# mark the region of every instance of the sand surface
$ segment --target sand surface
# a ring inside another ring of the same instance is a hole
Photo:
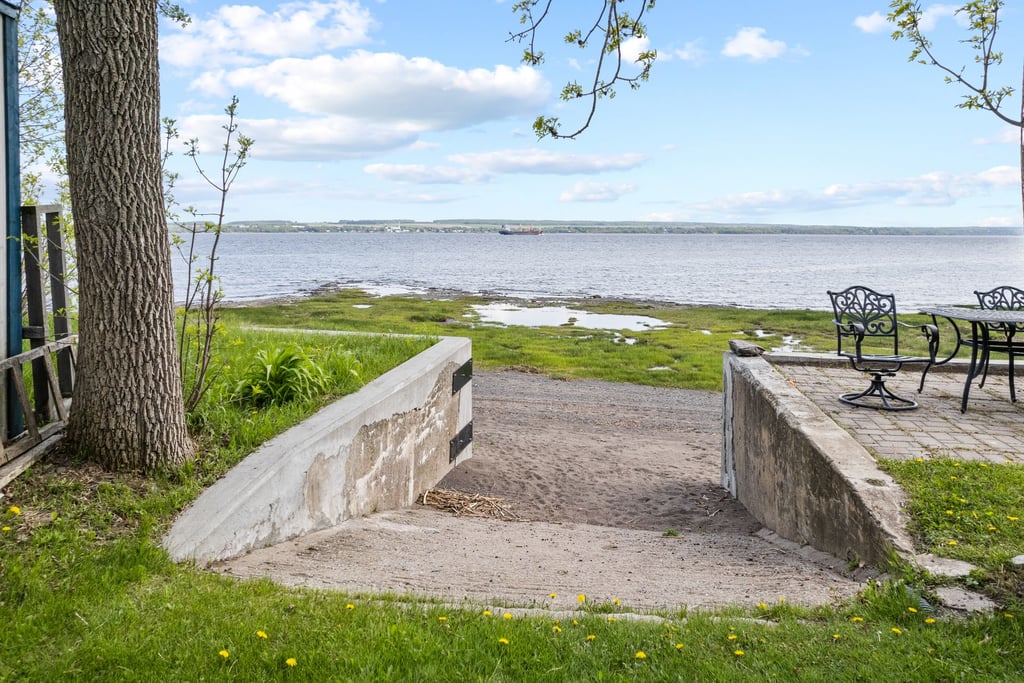
[[[499,498],[521,521],[458,515],[421,505],[405,510],[379,513],[216,565],[215,570],[238,577],[268,577],[279,583],[357,592],[413,593],[450,600],[574,608],[579,592],[592,601],[619,600],[628,607],[706,607],[785,600],[803,604],[822,604],[855,594],[864,582],[848,575],[836,559],[774,538],[720,487],[721,396],[717,393],[647,387],[595,381],[560,381],[521,372],[477,372],[473,380],[474,434],[473,457],[460,464],[438,487]]]

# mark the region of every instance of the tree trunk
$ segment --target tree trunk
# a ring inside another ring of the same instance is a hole
[[[182,463],[192,454],[185,424],[175,339],[173,289],[162,193],[156,0],[54,0],[63,66],[68,169],[75,226],[79,289],[79,339],[77,379],[66,437],[75,451],[107,468],[151,470]]]

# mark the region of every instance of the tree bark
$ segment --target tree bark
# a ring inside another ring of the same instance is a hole
[[[151,470],[179,464],[192,455],[185,422],[175,340],[173,288],[162,193],[156,0],[54,0],[63,67],[68,171],[75,225],[79,289],[79,340],[77,378],[66,437],[76,452],[106,468]]]

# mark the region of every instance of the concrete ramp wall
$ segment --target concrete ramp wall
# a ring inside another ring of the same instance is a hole
[[[908,558],[913,555],[911,539],[905,534],[904,494],[892,478],[878,469],[874,459],[857,441],[782,377],[764,357],[742,357],[726,352],[724,359],[724,425],[722,483],[758,521],[784,538],[813,547],[849,561],[876,566],[884,564],[890,550]]]
[[[471,340],[445,337],[429,349],[263,445],[197,498],[176,520],[163,544],[174,561],[191,560],[203,563],[223,559],[339,524],[348,518],[411,505],[421,493],[435,485],[457,463],[471,456],[471,445],[450,459],[452,439],[471,431],[472,407],[471,382],[453,392],[453,374],[471,358]]]

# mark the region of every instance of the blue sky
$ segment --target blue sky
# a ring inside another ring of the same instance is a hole
[[[541,39],[547,62],[535,69],[518,63],[523,47],[505,40],[518,26],[510,0],[313,0],[225,3],[183,0],[194,21],[187,29],[161,24],[162,110],[179,122],[184,138],[199,137],[207,170],[215,170],[225,104],[238,95],[241,130],[257,143],[229,198],[227,220],[449,219],[690,221],[885,226],[1021,225],[1018,130],[988,113],[955,109],[963,93],[934,68],[908,63],[909,45],[891,40],[887,2],[799,0],[660,1],[648,17],[648,44],[660,54],[647,85],[602,103],[592,127],[575,140],[537,140],[530,127],[537,114],[560,116],[568,128],[586,115],[580,104],[563,105],[557,95],[566,81],[587,78],[595,55],[562,45],[559,37],[590,20],[577,1],[559,0]],[[973,65],[951,5],[929,5],[929,36],[952,65]],[[1024,46],[1024,8],[1005,7],[999,40],[1007,57],[996,81],[1019,87]],[[214,198],[180,156],[179,201],[209,210]]]

